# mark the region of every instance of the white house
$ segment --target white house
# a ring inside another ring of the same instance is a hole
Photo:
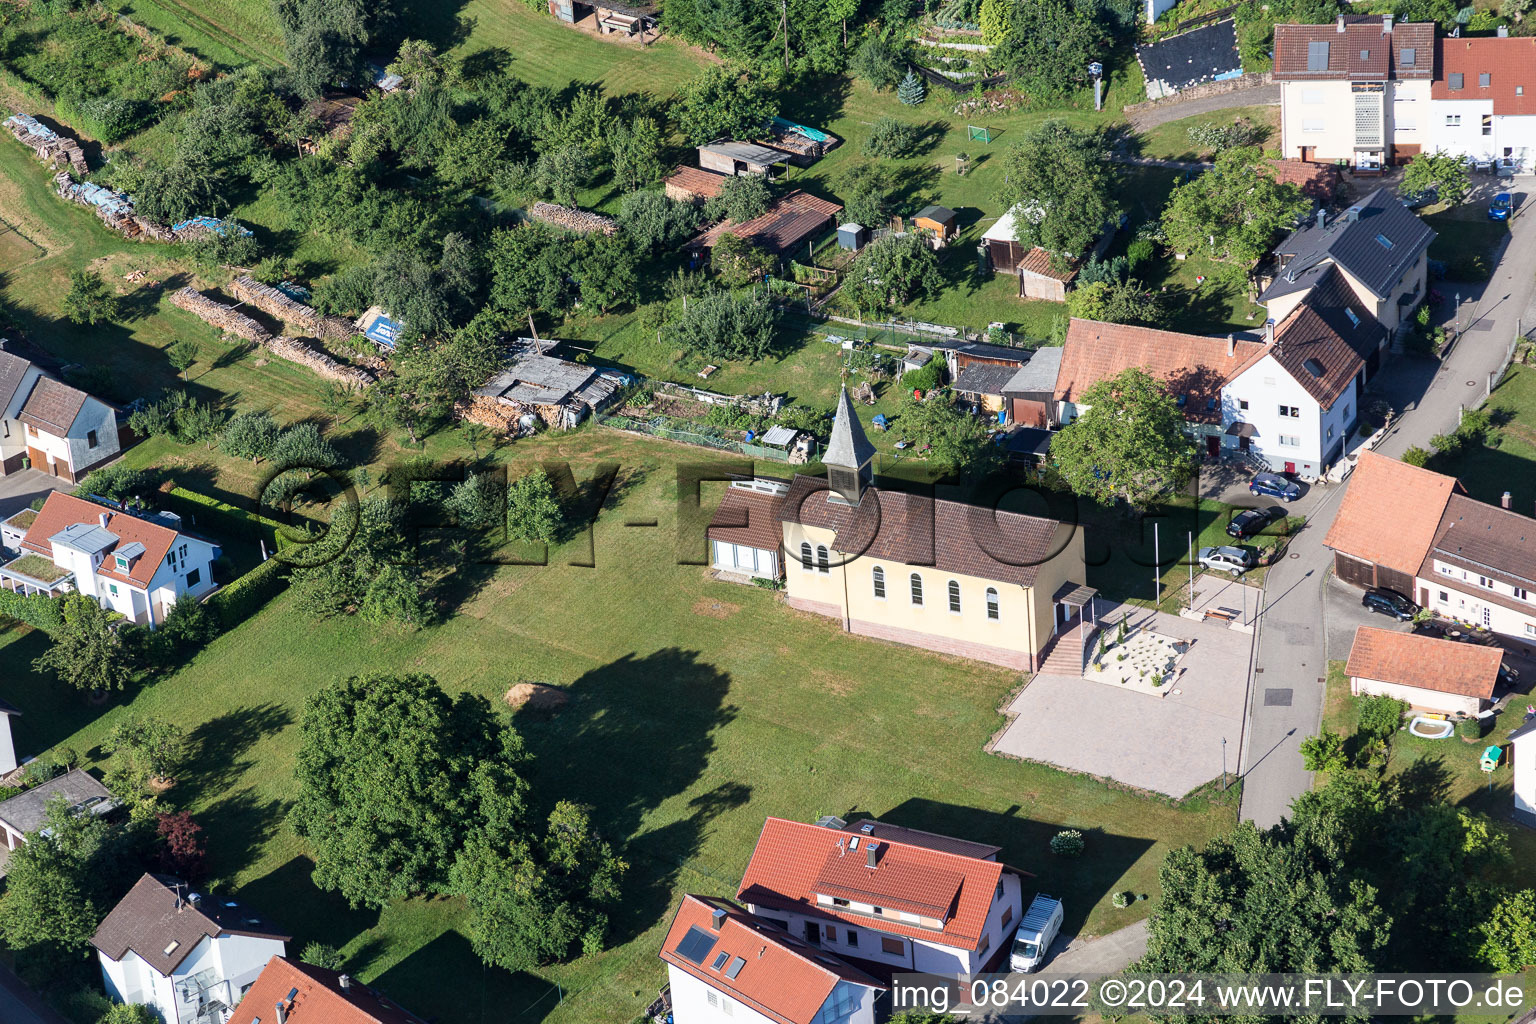
[[[1513,767],[1513,794],[1515,819],[1528,826],[1536,827],[1536,743],[1530,742],[1536,735],[1536,716],[1527,715],[1525,722],[1508,736],[1507,742]]]
[[[1332,25],[1275,25],[1273,80],[1281,85],[1282,156],[1301,160],[1345,163],[1357,173],[1372,173],[1434,147],[1425,140],[1435,53],[1435,25],[1431,22],[1395,24],[1392,14],[1380,15],[1340,15]]]
[[[766,821],[736,896],[753,913],[811,945],[857,963],[867,962],[887,972],[891,969],[946,974],[967,974],[993,970],[1004,961],[1021,914],[1021,878],[997,859],[999,848],[868,821],[846,824],[833,817],[811,825],[771,817]]]
[[[1444,618],[1472,624],[1523,642],[1527,653],[1536,648],[1536,521],[1509,509],[1483,503],[1454,491],[1447,497],[1432,539],[1418,571],[1416,581],[1419,603]]]
[[[113,457],[120,451],[115,412],[108,406],[84,392],[46,376],[36,365],[0,347],[0,475],[16,472],[30,462],[30,467],[73,482],[90,470]]]
[[[56,594],[75,589],[137,624],[158,625],[182,595],[201,596],[213,589],[212,563],[221,550],[214,544],[179,531],[171,526],[56,491],[51,493],[21,540],[22,555],[0,567],[0,585],[13,591]]]
[[[874,1024],[876,999],[887,986],[858,968],[750,913],[727,899],[685,894],[661,948],[660,958],[667,963],[674,1021],[682,1024]]]
[[[28,837],[43,827],[46,821],[48,804],[61,798],[72,810],[100,815],[108,814],[118,806],[102,783],[84,771],[74,769],[0,802],[0,858],[7,851],[17,849],[25,843]]]
[[[1413,707],[1434,712],[1474,717],[1492,702],[1503,656],[1502,649],[1374,627],[1358,627],[1346,666],[1353,695],[1383,695],[1405,701]]]
[[[1524,174],[1536,173],[1536,37],[1445,38],[1441,42],[1438,72],[1432,84],[1428,120],[1431,144],[1425,151],[1438,149],[1494,166],[1503,173]]]
[[[151,1005],[167,1024],[221,1024],[274,956],[282,956],[289,936],[276,931],[251,909],[228,897],[200,896],[174,877],[146,873],[103,920],[91,942],[98,952],[106,992],[113,1001]]]
[[[0,778],[18,768],[11,728],[10,719],[21,714],[20,710],[4,700],[0,700]]]

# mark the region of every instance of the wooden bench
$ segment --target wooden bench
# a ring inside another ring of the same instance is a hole
[[[1216,619],[1227,622],[1231,622],[1236,620],[1240,617],[1240,613],[1229,609],[1219,608],[1217,609],[1206,609],[1203,614],[1205,620]]]

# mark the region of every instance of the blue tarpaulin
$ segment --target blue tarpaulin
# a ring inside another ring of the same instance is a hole
[[[794,123],[777,116],[773,118],[773,124],[778,128],[801,135],[812,142],[823,143],[828,141],[829,137],[826,133],[816,129]]]
[[[371,309],[365,316],[362,325],[362,330],[365,337],[384,348],[393,350],[403,329],[402,325],[381,312]]]
[[[222,236],[226,234],[231,230],[237,230],[240,235],[248,237],[253,234],[250,230],[232,222],[228,222],[218,218],[207,216],[198,216],[174,225],[173,230],[179,233],[189,228],[203,228]]]

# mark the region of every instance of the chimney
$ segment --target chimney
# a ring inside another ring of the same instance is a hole
[[[1342,14],[1337,17],[1336,28],[1337,33],[1341,34],[1345,32],[1345,18]]]
[[[339,975],[338,980],[338,984],[343,994],[350,993],[351,985],[351,977],[344,973]]]
[[[1326,226],[1327,210],[1320,206],[1316,213],[1316,223],[1318,228],[1321,229]]]
[[[867,855],[867,866],[875,869],[878,865],[878,854],[879,844],[872,841],[866,845]]]
[[[100,512],[98,518],[100,527],[104,529],[107,528],[111,514],[107,512]]]
[[[1393,32],[1394,22],[1394,16],[1390,11],[1383,15],[1382,31],[1384,35],[1389,35]]]
[[[1265,342],[1266,346],[1274,346],[1274,335],[1275,321],[1272,317],[1267,319],[1264,325],[1265,333]]]
[[[280,1001],[275,1004],[275,1016],[276,1024],[286,1024],[287,1012],[287,1005],[285,1001]]]
[[[727,915],[726,910],[717,907],[712,910],[711,919],[711,927],[717,932],[721,930],[726,919]]]
[[[1504,25],[1499,25],[1496,30],[1496,36],[1499,38],[1507,38],[1509,33],[1508,30],[1508,26]]]
[[[1345,212],[1345,217],[1347,221],[1353,223],[1358,222],[1361,211],[1359,205],[1349,207]]]
[[[1232,332],[1227,335],[1227,355],[1230,359],[1235,353],[1235,336]]]
[[[1510,491],[1506,491],[1502,493],[1501,503],[1501,507],[1506,510],[1512,510],[1512,495]]]

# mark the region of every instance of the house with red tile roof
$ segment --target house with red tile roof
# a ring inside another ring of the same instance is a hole
[[[1081,644],[1088,636],[1082,622],[1092,618],[1092,590],[1082,585],[1085,568],[1081,527],[1054,519],[873,485],[874,448],[865,435],[849,396],[843,391],[823,461],[828,477],[797,476],[777,503],[788,605],[839,620],[845,631],[1033,672],[1052,647]]]
[[[0,586],[15,592],[56,595],[77,590],[134,623],[155,627],[182,596],[201,597],[215,588],[212,564],[221,551],[217,545],[181,531],[175,518],[149,518],[53,490],[32,520],[20,542],[20,556],[0,566]]]
[[[1442,38],[1438,45],[1437,74],[1432,83],[1428,119],[1434,148],[1482,162],[1494,164],[1501,173],[1529,174],[1536,170],[1536,37]]]
[[[120,445],[114,410],[101,401],[44,373],[40,367],[4,348],[5,340],[0,338],[0,477],[30,467],[72,482],[119,453]]]
[[[1381,695],[1403,700],[1415,708],[1446,714],[1474,716],[1491,704],[1503,659],[1503,649],[1387,629],[1358,626],[1346,666],[1353,695]]]
[[[820,948],[878,972],[911,971],[951,974],[994,970],[1005,958],[1022,910],[1022,877],[997,859],[997,849],[912,830],[893,829],[882,832],[878,822],[845,823],[833,818],[813,825],[770,817],[764,825],[736,895],[753,913]]]
[[[1323,542],[1335,555],[1334,569],[1336,577],[1361,588],[1387,588],[1410,598],[1415,597],[1415,578],[1434,539],[1450,496],[1461,488],[1456,479],[1370,451],[1361,452],[1343,499]]]
[[[253,984],[248,987],[226,1024],[427,1024],[422,1018],[401,1007],[379,992],[344,973],[289,959],[279,955],[271,958]]]
[[[726,1020],[739,1024],[874,1024],[876,999],[888,988],[884,983],[829,951],[822,941],[804,939],[726,899],[685,894],[665,937],[659,956],[668,966],[673,1018],[676,1024],[712,1024]]]

